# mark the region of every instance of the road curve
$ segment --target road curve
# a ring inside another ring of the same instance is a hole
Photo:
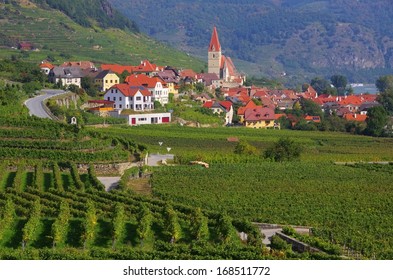
[[[61,90],[42,90],[43,94],[29,99],[24,102],[25,105],[29,110],[30,115],[32,115],[36,116],[40,118],[51,118],[44,109],[42,103],[48,98],[65,93],[65,91]]]

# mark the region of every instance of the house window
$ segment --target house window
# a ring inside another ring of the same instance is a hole
[[[107,97],[107,100],[110,101],[110,97]]]
[[[119,101],[122,101],[122,97],[119,97]]]
[[[122,104],[119,104],[119,108],[122,109]]]
[[[115,90],[111,89],[111,93],[115,92],[113,91]]]
[[[139,95],[137,98],[136,96],[136,101],[141,101],[141,97]]]
[[[110,80],[110,83],[113,83],[113,80]]]
[[[113,101],[116,101],[116,97],[113,97]]]
[[[108,80],[105,80],[105,83],[108,83]]]
[[[115,105],[114,103],[113,108],[116,109],[116,104]]]
[[[128,103],[126,106],[127,110],[129,107]]]

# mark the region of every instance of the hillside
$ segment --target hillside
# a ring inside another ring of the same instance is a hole
[[[137,22],[141,30],[149,35],[178,47],[183,50],[206,59],[206,52],[213,25],[218,27],[221,43],[226,54],[232,57],[242,70],[250,74],[260,74],[277,77],[286,72],[288,81],[304,78],[309,81],[310,77],[321,75],[328,77],[336,73],[346,74],[351,81],[363,81],[374,82],[377,76],[391,72],[393,67],[393,40],[392,23],[393,7],[389,0],[373,1],[369,0],[359,1],[340,0],[326,1],[305,0],[301,1],[287,0],[278,1],[266,0],[236,1],[232,0],[210,1],[203,0],[197,1],[179,1],[169,0],[165,1],[137,0],[132,1],[108,0],[115,6]],[[149,9],[153,4],[157,8]]]
[[[199,71],[205,67],[205,63],[150,38],[138,32],[135,23],[122,17],[105,1],[62,1],[60,6],[55,5],[56,1],[5,1],[0,3],[0,58],[21,57],[25,60],[37,62],[50,57],[56,63],[61,63],[68,60],[91,60],[98,63],[123,63],[136,64],[145,58],[159,64],[180,67],[192,68]],[[29,41],[34,47],[35,51],[20,51],[15,48],[19,42]],[[74,3],[75,7],[69,11],[66,4]],[[101,8],[102,3],[107,3],[106,9]],[[74,12],[80,10],[84,13]],[[91,15],[87,19],[86,14]],[[72,19],[77,18],[77,22]]]

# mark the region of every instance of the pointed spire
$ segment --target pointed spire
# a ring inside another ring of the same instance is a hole
[[[214,27],[210,43],[209,47],[209,51],[221,51],[221,46],[218,37],[218,35],[216,27],[214,25]]]

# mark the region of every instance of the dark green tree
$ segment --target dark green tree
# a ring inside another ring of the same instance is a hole
[[[393,75],[386,75],[378,78],[376,82],[376,86],[378,89],[381,94],[389,89],[393,89]]]
[[[318,93],[319,94],[328,93],[331,87],[331,86],[329,81],[321,77],[316,77],[312,79],[310,84]]]
[[[390,115],[393,115],[393,88],[387,88],[386,90],[382,92],[378,95],[377,100],[385,109]]]
[[[367,125],[365,132],[367,135],[376,136],[383,136],[384,134],[384,129],[387,124],[388,120],[388,115],[385,109],[381,106],[377,106],[369,109],[367,115],[366,123]]]
[[[337,89],[338,95],[344,95],[347,84],[347,82],[348,82],[346,77],[342,75],[333,75],[330,80],[334,87]]]
[[[270,159],[277,162],[296,160],[300,158],[301,152],[301,148],[299,144],[288,138],[280,138],[274,145],[269,148],[264,152],[264,156],[266,159]]]
[[[323,115],[323,113],[320,106],[316,103],[313,101],[309,99],[302,99],[300,102],[301,107],[303,112],[308,115],[313,116],[318,116],[322,117]]]

